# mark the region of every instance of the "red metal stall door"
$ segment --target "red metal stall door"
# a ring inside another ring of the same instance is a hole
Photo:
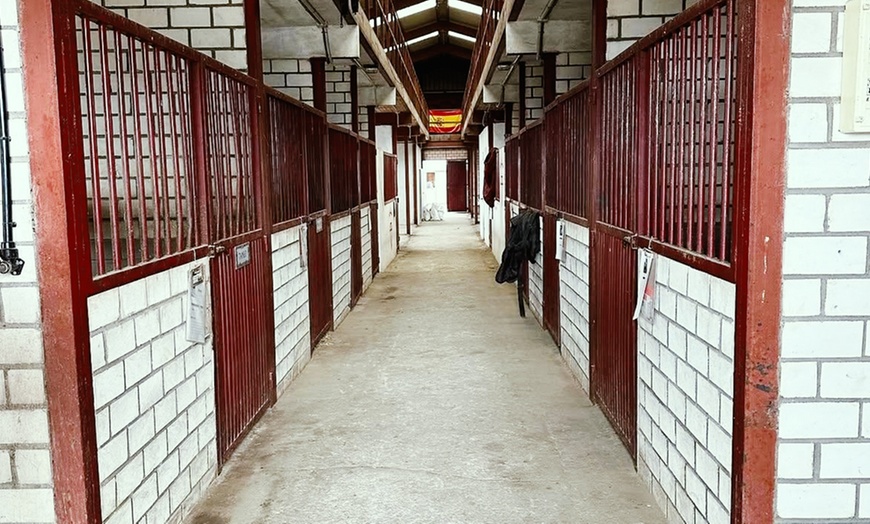
[[[593,294],[592,298],[593,316],[595,322],[594,341],[591,354],[592,368],[592,395],[633,457],[636,458],[637,402],[637,375],[636,322],[632,320],[636,296],[636,282],[637,254],[621,237],[595,231],[592,258],[592,274]]]
[[[379,208],[377,203],[371,203],[369,219],[370,221],[371,239],[372,267],[372,275],[373,277],[379,273],[380,258],[379,233]]]
[[[351,296],[352,304],[355,305],[362,293],[363,276],[362,273],[362,244],[361,215],[359,210],[351,212],[352,223],[351,227]]]
[[[222,253],[214,257],[211,262],[215,313],[214,317],[217,390],[218,443],[221,463],[225,462],[241,441],[248,430],[272,402],[274,397],[274,362],[272,311],[267,299],[271,294],[271,263],[269,249],[265,237],[258,237],[244,243],[229,247]]]
[[[332,326],[333,312],[330,242],[330,238],[328,222],[325,217],[321,217],[310,224],[308,229],[309,233],[309,302],[312,349],[322,339]],[[318,224],[320,224],[320,230],[318,233]]]
[[[468,210],[466,202],[467,179],[466,164],[464,161],[449,161],[447,164],[447,172],[448,198],[447,207],[448,211],[464,211]]]
[[[556,228],[557,224],[556,216],[552,214],[544,214],[544,240],[543,244],[544,284],[543,308],[544,312],[544,324],[557,346],[560,345],[560,291],[559,262],[556,258],[558,249]]]

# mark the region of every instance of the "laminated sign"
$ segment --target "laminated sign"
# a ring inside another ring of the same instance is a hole
[[[206,289],[204,271],[203,265],[200,265],[193,268],[189,271],[188,305],[186,337],[188,341],[198,343],[204,343],[206,339]]]
[[[638,285],[637,302],[634,314],[633,319],[637,321],[641,317],[650,322],[653,320],[655,305],[655,268],[657,259],[656,254],[648,250],[638,250]]]

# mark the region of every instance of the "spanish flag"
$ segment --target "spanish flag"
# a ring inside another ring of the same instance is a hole
[[[458,109],[453,110],[430,110],[429,119],[429,129],[430,133],[443,134],[461,133],[462,111]]]

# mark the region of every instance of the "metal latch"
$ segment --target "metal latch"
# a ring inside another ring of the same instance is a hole
[[[626,236],[622,238],[623,244],[629,247],[634,250],[637,250],[639,246],[637,242],[638,234],[633,234]]]
[[[217,245],[208,245],[209,253],[209,257],[215,257],[222,254],[226,252],[227,250],[225,246]]]

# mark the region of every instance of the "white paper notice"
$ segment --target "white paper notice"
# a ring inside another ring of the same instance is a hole
[[[556,223],[556,242],[557,248],[555,256],[556,260],[560,261],[564,259],[565,245],[564,225],[564,221],[560,219]]]
[[[300,265],[303,270],[307,268],[308,258],[308,224],[302,224],[299,230],[300,260]]]
[[[633,319],[638,320],[641,316],[648,321],[652,321],[654,313],[655,287],[655,271],[656,255],[652,251],[646,250],[638,250],[638,280],[637,301]]]
[[[206,289],[203,266],[199,265],[191,269],[189,273],[188,305],[187,318],[187,328],[186,337],[189,342],[203,343],[206,341]]]

